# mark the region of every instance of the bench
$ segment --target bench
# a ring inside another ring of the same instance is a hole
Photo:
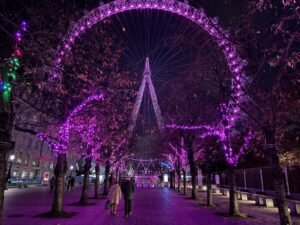
[[[256,205],[261,206],[265,206],[269,208],[271,208],[275,206],[274,201],[274,197],[265,195],[253,193],[242,191],[236,191],[238,199],[244,201],[250,200],[254,200]],[[220,188],[221,192],[223,195],[228,197],[229,195],[229,189],[227,188]]]
[[[289,199],[287,201],[288,203],[288,207],[290,211],[291,215],[300,215],[300,201],[298,200],[293,200]]]
[[[220,188],[220,193],[224,196],[230,197],[229,196],[229,189],[225,188]]]
[[[276,200],[275,196],[266,195],[257,193],[254,193],[242,191],[237,191],[238,199],[241,200],[253,200],[255,201],[255,205],[262,206],[269,208],[273,208],[277,206]],[[298,200],[291,199],[287,199],[287,202],[289,210],[292,216],[293,215],[300,215],[300,201]],[[225,188],[221,188],[221,193],[225,196],[229,196],[229,189]]]
[[[261,206],[266,206],[267,208],[271,208],[275,207],[275,200],[273,196],[269,196],[260,194],[252,194],[253,197],[252,198],[254,197],[253,201],[254,200],[255,200],[255,204]]]
[[[262,206],[269,208],[273,208],[277,206],[275,196],[260,194],[262,193],[255,193],[238,190],[236,193],[239,200],[245,201],[247,200],[251,200],[255,201],[255,205]],[[300,200],[288,199],[287,198],[287,202],[289,210],[291,215],[295,215],[299,216],[300,214]],[[215,195],[220,193],[224,196],[229,197],[229,189],[227,188],[220,187],[220,188],[215,185],[212,185],[212,191]],[[202,189],[202,190],[206,190],[206,186],[204,185],[203,184]]]
[[[220,193],[220,188],[216,186],[218,185],[212,185],[211,188],[212,188],[212,192],[216,194],[220,194],[221,192]]]
[[[245,200],[250,200],[251,198],[251,193],[246,192],[242,191],[237,191],[238,199],[240,200],[247,201]]]

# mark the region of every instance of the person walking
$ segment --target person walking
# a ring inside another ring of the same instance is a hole
[[[52,193],[55,186],[55,178],[53,175],[52,178],[50,180],[50,189],[51,193]]]
[[[109,202],[110,200],[111,209],[111,213],[112,215],[116,215],[116,211],[121,198],[121,189],[119,183],[115,180],[113,180],[109,191],[108,198]]]
[[[127,217],[132,214],[132,201],[134,189],[134,183],[128,178],[127,178],[122,182],[121,189],[124,197],[125,203],[125,218],[129,218]]]
[[[75,178],[72,176],[70,180],[70,184],[72,190],[73,189],[75,185]]]
[[[71,176],[69,176],[67,182],[67,190],[70,190],[71,182]]]

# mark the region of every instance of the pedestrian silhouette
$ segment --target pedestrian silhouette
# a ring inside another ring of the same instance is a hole
[[[127,217],[132,214],[132,201],[134,190],[134,183],[129,179],[131,178],[125,178],[122,183],[121,188],[124,197],[125,205],[125,218],[129,218]]]

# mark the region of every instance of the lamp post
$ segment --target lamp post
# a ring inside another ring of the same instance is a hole
[[[72,176],[73,169],[74,169],[73,165],[71,165],[70,168],[70,176]]]
[[[15,158],[15,155],[10,155],[9,160],[10,158],[11,163]]]
[[[9,164],[9,169],[6,176],[6,185],[8,185],[9,178],[10,180],[11,178],[11,172],[12,164],[15,158],[15,154],[14,156],[13,154],[9,156],[10,166]]]

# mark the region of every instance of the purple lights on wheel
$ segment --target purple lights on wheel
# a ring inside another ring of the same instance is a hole
[[[64,63],[64,59],[71,49],[76,39],[88,29],[99,22],[115,14],[132,10],[139,10],[143,9],[148,10],[160,10],[165,11],[182,16],[187,19],[199,25],[199,28],[205,30],[208,34],[212,36],[216,43],[222,51],[227,62],[228,67],[232,75],[231,80],[231,100],[225,104],[220,105],[223,117],[227,121],[228,125],[224,126],[220,123],[214,126],[215,127],[205,126],[194,127],[184,126],[180,128],[172,127],[168,127],[175,129],[203,129],[207,131],[206,136],[214,135],[220,137],[220,141],[224,138],[225,130],[233,127],[241,114],[239,108],[239,104],[243,103],[245,99],[244,91],[244,87],[247,81],[244,69],[246,65],[246,61],[240,58],[237,48],[230,40],[229,32],[225,30],[218,24],[218,20],[214,18],[209,18],[205,13],[203,9],[196,9],[184,3],[173,0],[118,0],[105,4],[104,4],[93,10],[88,13],[72,26],[64,37],[61,43],[58,47],[54,61],[54,68],[52,75],[53,79],[61,80]],[[229,164],[235,164],[241,153],[238,153],[235,158],[232,152],[228,146],[225,151]],[[61,129],[60,135],[62,138],[62,142],[68,141],[69,123],[67,122]],[[56,152],[66,152],[64,145]],[[244,152],[243,151],[244,147],[242,147],[239,152]],[[247,137],[245,143],[249,142]],[[223,110],[224,106],[227,110]]]

